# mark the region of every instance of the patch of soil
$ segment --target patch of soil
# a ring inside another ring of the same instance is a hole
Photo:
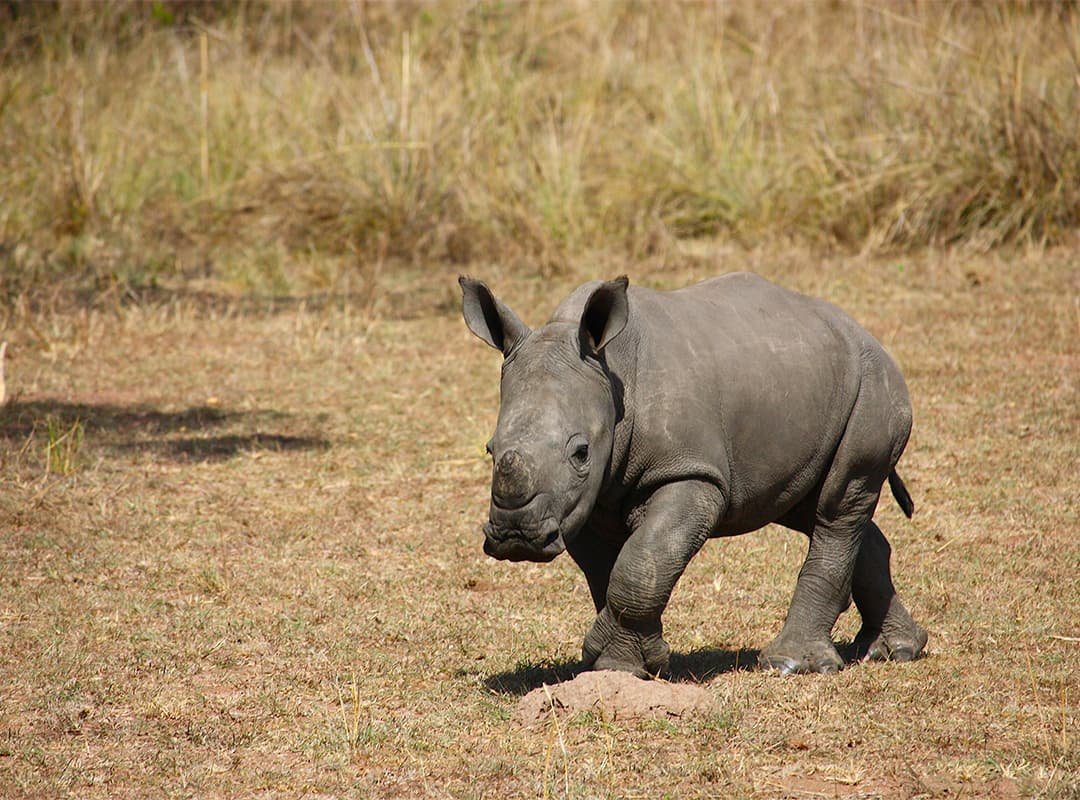
[[[587,712],[601,715],[609,721],[639,719],[659,719],[682,718],[704,715],[716,708],[716,700],[704,687],[683,683],[670,683],[658,680],[642,680],[628,673],[615,671],[590,671],[581,674],[571,680],[551,686],[545,685],[526,694],[518,703],[512,715],[512,721],[523,726],[541,725],[551,718],[552,710],[559,715]]]

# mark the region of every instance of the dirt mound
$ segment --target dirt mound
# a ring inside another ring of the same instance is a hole
[[[572,680],[551,686],[545,685],[526,694],[516,706],[512,718],[515,723],[525,726],[542,724],[551,719],[552,708],[559,715],[587,712],[603,715],[609,721],[651,718],[682,718],[705,714],[715,708],[715,701],[710,692],[699,686],[655,680],[642,680],[628,673],[613,671],[593,671],[582,673]]]

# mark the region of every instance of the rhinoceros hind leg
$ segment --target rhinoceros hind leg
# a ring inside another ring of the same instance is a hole
[[[849,508],[857,503],[861,507],[853,513],[838,514],[831,520],[818,518],[811,532],[808,554],[799,575],[786,620],[780,633],[759,655],[759,664],[764,669],[775,669],[784,674],[803,673],[829,673],[838,671],[845,663],[831,641],[832,630],[838,617],[849,604],[852,593],[852,579],[865,519],[870,515],[870,505],[877,499],[854,480],[846,487],[846,492],[855,496],[854,502],[844,503]],[[861,510],[862,520],[857,516]]]
[[[903,449],[910,426],[910,414],[901,413],[905,405],[892,396],[886,362],[864,353],[864,374],[845,431],[819,488],[779,521],[809,534],[810,544],[783,628],[778,637],[763,650],[759,659],[763,668],[775,668],[785,672],[834,672],[844,663],[830,640],[835,622],[853,597],[870,629],[879,627],[890,642],[890,624],[902,628],[902,616],[890,610],[895,593],[888,575],[888,544],[871,520],[882,486]],[[864,586],[855,583],[866,534],[871,536],[863,572]]]
[[[920,656],[928,639],[926,631],[915,622],[899,598],[893,585],[889,563],[891,551],[889,544],[875,523],[871,521],[866,524],[852,582],[852,595],[862,618],[862,627],[854,642],[855,656],[863,660],[884,661],[910,661]]]
[[[916,625],[918,632],[914,638],[906,639],[891,638],[882,633],[871,639],[861,632],[854,642],[856,654],[864,661],[898,661],[903,662],[912,661],[920,657],[925,647],[928,637],[927,633]]]

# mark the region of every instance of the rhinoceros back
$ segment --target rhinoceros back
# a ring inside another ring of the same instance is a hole
[[[722,534],[742,533],[772,521],[811,491],[834,453],[858,393],[862,352],[877,343],[851,319],[833,305],[783,289],[753,275],[737,272],[669,293],[631,286],[629,333],[613,342],[607,355],[610,368],[626,382],[628,428],[625,481],[645,487],[688,477],[716,481],[729,496]]]

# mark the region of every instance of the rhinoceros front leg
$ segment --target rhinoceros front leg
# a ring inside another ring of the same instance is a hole
[[[659,674],[666,669],[670,650],[662,635],[661,617],[675,585],[691,558],[695,555],[717,525],[723,510],[723,497],[715,485],[697,481],[686,481],[663,486],[650,497],[642,518],[618,554],[607,587],[606,601],[584,641],[583,658],[587,666],[631,672],[640,677]]]

